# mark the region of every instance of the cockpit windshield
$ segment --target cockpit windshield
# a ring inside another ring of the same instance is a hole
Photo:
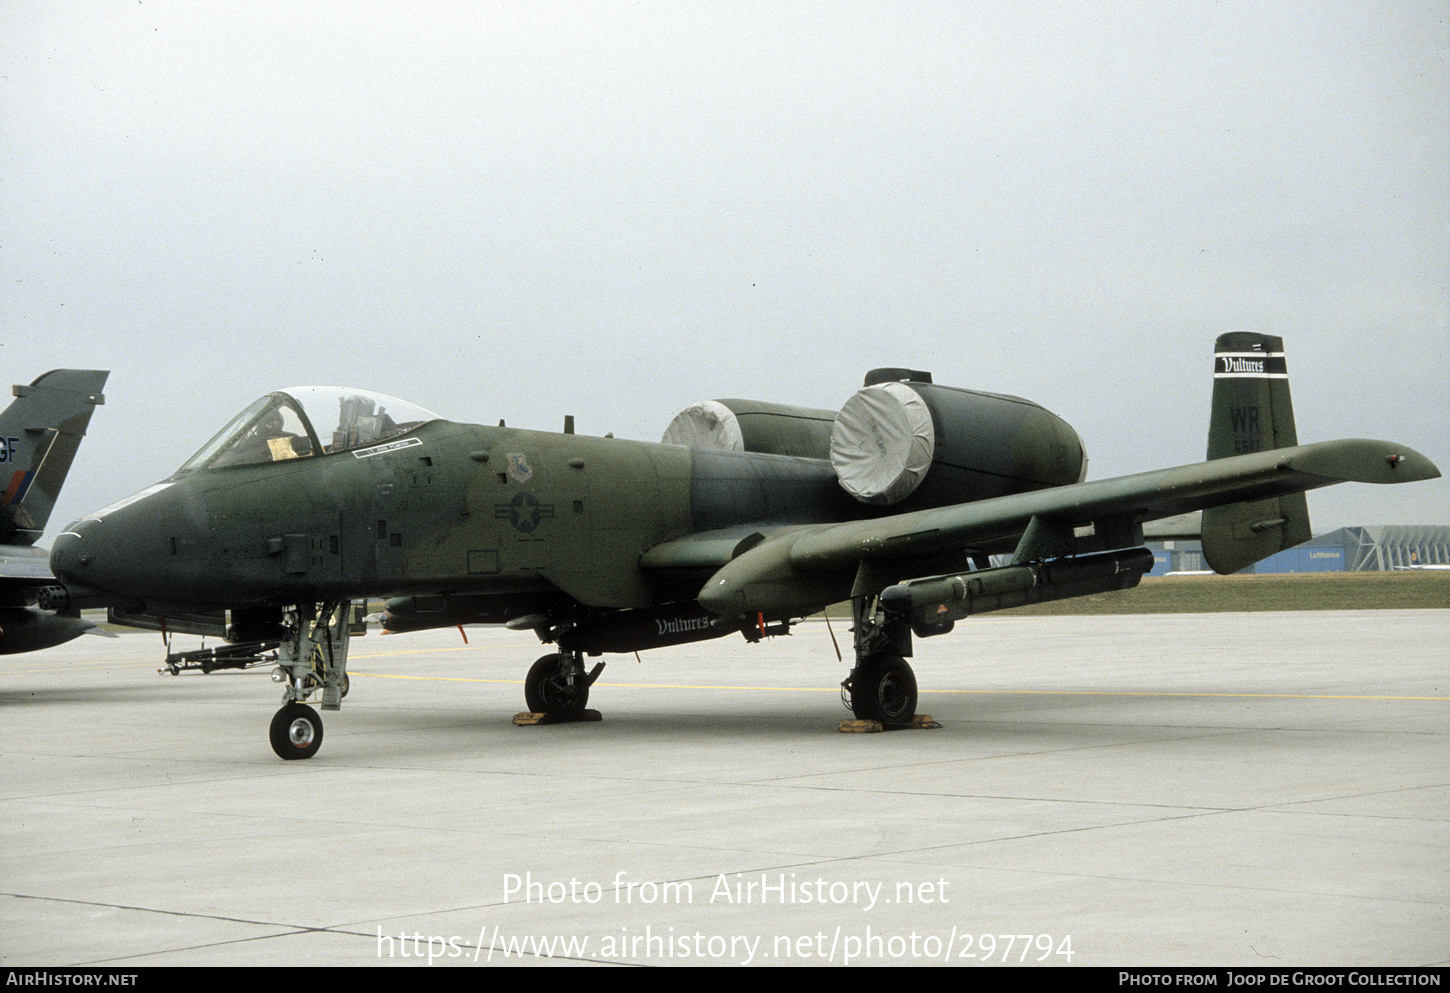
[[[269,394],[250,404],[179,469],[179,473],[208,468],[258,464],[350,450],[395,438],[426,422],[437,419],[437,415],[405,401],[364,390],[330,387],[299,387]]]

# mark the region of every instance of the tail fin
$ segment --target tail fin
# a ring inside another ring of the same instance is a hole
[[[14,386],[15,399],[0,415],[0,544],[31,545],[41,536],[95,407],[105,402],[102,393],[109,372],[85,370],[55,370],[39,377],[29,386]]]
[[[1208,460],[1298,445],[1282,338],[1247,332],[1231,332],[1218,337],[1215,348],[1214,383],[1207,453]],[[1303,492],[1260,500],[1230,504],[1205,510],[1202,519],[1202,546],[1206,562],[1218,573],[1233,573],[1277,552],[1308,540],[1311,536],[1306,497]]]

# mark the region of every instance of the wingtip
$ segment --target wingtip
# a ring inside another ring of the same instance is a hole
[[[1287,467],[1305,473],[1343,481],[1382,484],[1406,483],[1439,478],[1442,473],[1432,460],[1411,448],[1391,442],[1367,439],[1351,439],[1304,446],[1287,460]]]

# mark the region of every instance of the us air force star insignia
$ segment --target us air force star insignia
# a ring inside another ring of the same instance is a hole
[[[507,473],[509,477],[520,483],[526,482],[533,476],[533,469],[529,464],[525,455],[520,453],[509,453],[507,457],[508,463]]]
[[[551,519],[554,515],[554,506],[542,504],[529,492],[520,492],[507,504],[499,504],[495,506],[496,518],[507,518],[513,528],[525,534],[532,532],[543,519]]]

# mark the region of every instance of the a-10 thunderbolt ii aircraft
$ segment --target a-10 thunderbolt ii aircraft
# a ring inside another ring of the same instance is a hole
[[[73,609],[60,613],[45,609],[64,599],[64,593],[50,571],[49,552],[34,547],[45,527],[96,406],[105,402],[102,392],[109,372],[61,369],[45,373],[27,386],[13,386],[14,400],[0,415],[0,655],[50,648],[73,639],[93,626]]]
[[[573,434],[569,419],[562,434],[448,422],[403,402],[358,391],[308,388],[267,394],[238,415],[167,480],[71,525],[53,544],[52,568],[76,598],[101,596],[133,613],[175,616],[209,610],[234,638],[278,646],[284,705],[272,721],[271,744],[282,758],[309,758],[321,743],[322,721],[304,700],[320,692],[323,709],[338,709],[344,688],[351,601],[387,596],[391,629],[500,622],[558,646],[529,669],[524,692],[530,711],[578,716],[603,663],[586,670],[585,658],[738,634],[753,642],[839,601],[852,602],[855,661],[844,686],[858,718],[908,723],[917,705],[911,639],[940,635],[969,614],[1135,586],[1153,562],[1143,543],[1143,524],[1200,509],[1204,558],[1218,572],[1232,572],[1310,537],[1304,491],[1338,482],[1406,483],[1440,475],[1429,459],[1401,445],[1364,439],[1297,444],[1281,338],[1236,331],[1217,340],[1207,462],[1086,483],[1082,440],[1068,424],[1032,401],[934,384],[926,372],[876,369],[839,413],[740,400],[711,401],[685,410],[658,444]]]

